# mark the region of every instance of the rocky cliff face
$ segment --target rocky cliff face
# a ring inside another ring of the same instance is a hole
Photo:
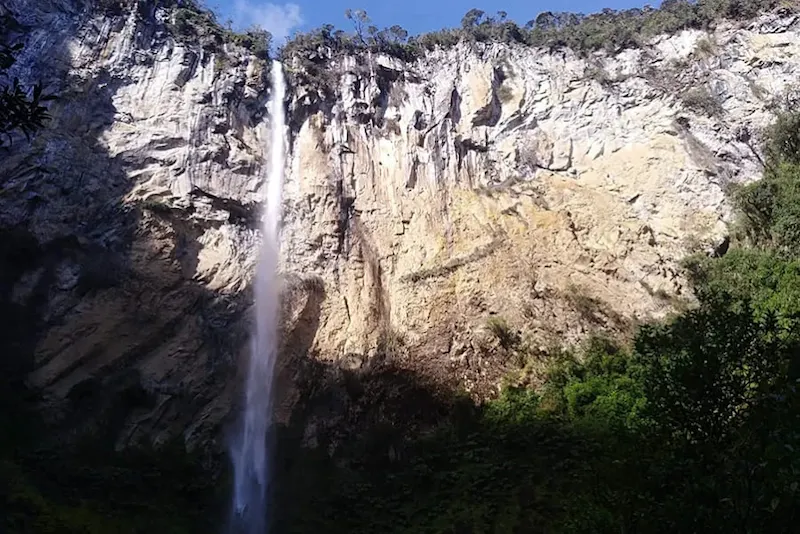
[[[246,293],[258,239],[254,231],[255,212],[243,203],[259,190],[264,147],[266,89],[264,64],[234,49],[227,50],[224,63],[200,49],[175,42],[160,19],[166,14],[153,9],[124,16],[103,16],[79,1],[10,2],[15,18],[32,28],[15,73],[24,79],[41,79],[57,100],[52,104],[50,126],[28,146],[21,139],[0,164],[3,184],[1,224],[8,249],[17,252],[5,268],[10,274],[4,295],[13,311],[34,309],[27,322],[36,321],[31,343],[17,339],[18,356],[28,360],[27,385],[42,392],[47,415],[71,430],[100,427],[115,420],[120,444],[185,432],[189,435],[220,422],[229,410],[228,373],[247,337],[246,312],[249,304]]]
[[[666,314],[678,299],[689,297],[676,262],[692,251],[724,253],[730,212],[724,193],[729,184],[758,178],[757,132],[772,119],[771,104],[793,84],[800,69],[800,24],[795,16],[767,15],[747,26],[722,25],[712,34],[690,31],[660,39],[645,49],[586,59],[567,51],[552,52],[507,45],[463,44],[407,64],[383,56],[330,58],[327,93],[306,82],[292,86],[289,168],[285,188],[282,261],[286,323],[280,381],[280,418],[286,421],[301,399],[308,362],[358,373],[383,361],[452,387],[463,386],[479,397],[492,394],[508,366],[483,331],[488,317],[501,317],[536,343],[575,341],[596,328],[622,332],[633,322]],[[183,435],[191,441],[211,439],[238,399],[237,360],[245,355],[250,318],[248,289],[258,242],[257,206],[262,197],[269,117],[265,116],[267,65],[232,46],[213,52],[175,40],[163,23],[168,14],[151,7],[120,16],[99,15],[77,0],[10,1],[9,10],[32,29],[17,76],[44,81],[59,98],[52,106],[53,121],[30,145],[20,141],[0,162],[0,226],[7,255],[3,279],[3,307],[19,326],[10,337],[17,358],[26,357],[26,383],[40,392],[53,422],[73,430],[113,423],[118,445]],[[300,60],[286,66],[296,80],[302,65]],[[328,413],[324,425],[341,423]]]

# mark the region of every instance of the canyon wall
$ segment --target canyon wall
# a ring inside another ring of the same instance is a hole
[[[278,417],[287,421],[304,393],[304,371],[311,361],[333,371],[359,372],[380,360],[480,398],[493,394],[511,367],[485,329],[488,318],[501,318],[534,346],[574,342],[599,329],[623,334],[635,323],[664,315],[691,296],[677,263],[690,252],[725,253],[732,213],[725,194],[730,185],[759,178],[758,132],[772,120],[776,101],[792,87],[800,70],[800,25],[796,16],[771,14],[747,24],[722,23],[713,33],[686,31],[616,55],[580,55],[504,44],[467,44],[432,52],[410,64],[385,56],[329,57],[325,81],[300,83],[304,58],[290,60],[290,153],[283,207],[282,272],[285,317]],[[239,399],[240,361],[246,354],[251,317],[249,286],[258,244],[258,207],[265,191],[269,118],[266,114],[268,63],[231,44],[213,50],[177,39],[164,22],[169,14],[144,2],[136,12],[108,15],[77,0],[9,1],[7,9],[29,28],[24,54],[12,73],[29,82],[40,80],[57,99],[50,105],[53,121],[29,143],[19,138],[0,162],[0,230],[6,255],[1,298],[5,314],[18,325],[7,340],[51,422],[69,434],[110,425],[118,446],[183,436],[191,443],[213,443]]]

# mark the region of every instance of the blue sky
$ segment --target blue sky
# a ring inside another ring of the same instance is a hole
[[[562,11],[591,13],[606,7],[619,9],[642,6],[649,2],[630,0],[544,0],[537,2],[510,0],[502,2],[471,0],[292,0],[288,3],[262,0],[206,0],[206,5],[216,11],[221,22],[232,19],[235,29],[244,29],[256,24],[272,32],[275,37],[275,44],[280,45],[287,36],[297,30],[305,31],[326,23],[349,29],[349,23],[343,15],[347,8],[366,10],[376,26],[383,27],[399,24],[413,34],[459,25],[462,15],[472,8],[479,8],[491,14],[503,9],[511,19],[523,24],[543,11]],[[650,5],[660,5],[660,0],[651,0]]]

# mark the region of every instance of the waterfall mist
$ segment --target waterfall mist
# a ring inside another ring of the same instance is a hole
[[[284,110],[285,82],[281,64],[273,60],[271,73],[272,93],[270,98],[271,130],[271,152],[267,196],[262,221],[262,241],[254,284],[255,312],[255,327],[252,337],[246,388],[245,408],[238,432],[230,450],[234,469],[234,487],[231,532],[238,534],[264,534],[268,527],[267,489],[269,482],[271,461],[268,438],[272,421],[272,390],[274,366],[277,353],[278,294],[276,284],[279,241],[278,228],[285,163],[285,117]]]

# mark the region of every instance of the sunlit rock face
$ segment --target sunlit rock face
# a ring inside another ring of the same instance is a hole
[[[488,317],[501,317],[536,343],[574,342],[594,330],[624,331],[633,321],[662,316],[689,294],[677,263],[691,251],[724,252],[731,210],[725,194],[728,185],[759,178],[758,131],[773,118],[772,104],[800,75],[800,28],[795,17],[768,15],[749,25],[722,24],[711,34],[692,30],[656,40],[644,49],[584,59],[567,50],[553,52],[507,45],[462,45],[406,63],[379,55],[331,59],[325,97],[311,84],[293,83],[289,100],[290,141],[282,227],[284,337],[278,418],[287,421],[303,391],[303,361],[355,371],[386,355],[386,339],[394,340],[393,364],[485,398],[509,370],[483,332]],[[251,319],[249,287],[258,245],[258,215],[269,154],[266,63],[229,44],[214,52],[175,39],[164,23],[169,14],[148,5],[121,15],[98,14],[78,0],[10,0],[7,9],[32,29],[14,74],[26,82],[40,80],[58,99],[51,104],[52,123],[29,143],[20,138],[0,162],[0,229],[5,246],[25,252],[5,258],[1,306],[20,323],[10,339],[52,422],[72,432],[112,425],[117,446],[182,437],[193,443],[212,443],[240,397],[239,359],[245,356]],[[296,81],[303,63],[297,58],[286,66]]]

